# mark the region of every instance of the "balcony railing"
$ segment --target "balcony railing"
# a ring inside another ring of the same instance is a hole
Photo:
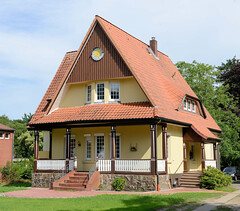
[[[66,170],[66,161],[65,159],[59,160],[52,160],[46,159],[48,160],[37,160],[37,170],[40,171],[49,171],[47,170],[56,171],[62,171]],[[74,162],[75,164],[74,160],[69,160],[69,169],[70,171],[74,170]]]
[[[216,164],[216,160],[205,160],[205,168],[207,168],[207,166],[211,166],[217,168]]]

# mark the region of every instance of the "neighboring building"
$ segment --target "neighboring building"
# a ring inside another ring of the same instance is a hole
[[[67,172],[74,169],[74,159],[77,158],[77,171],[93,173],[97,167],[100,174],[100,183],[110,189],[110,183],[116,175],[128,178],[126,190],[155,190],[159,182],[161,190],[169,187],[169,180],[172,185],[178,184],[184,173],[194,171],[200,171],[208,165],[217,167],[218,145],[220,140],[216,135],[222,131],[171,61],[168,56],[157,50],[157,42],[154,37],[148,45],[134,37],[100,17],[96,16],[78,51],[67,52],[60,66],[47,91],[28,126],[29,130],[35,130],[35,164],[33,178],[33,186],[48,186],[49,182],[61,177]],[[44,131],[44,142],[43,151],[38,152],[38,130]],[[58,187],[69,188],[67,183],[62,182]],[[184,186],[184,180],[180,183]],[[79,175],[75,174],[75,178]]]
[[[13,154],[13,148],[14,132],[15,130],[2,124],[0,124],[0,167],[2,167],[7,164],[5,163],[8,161],[12,162]]]

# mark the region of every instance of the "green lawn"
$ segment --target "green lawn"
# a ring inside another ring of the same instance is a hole
[[[233,192],[239,189],[229,186],[224,186],[226,187],[216,188],[217,191],[229,192]]]
[[[13,191],[21,190],[25,190],[28,188],[26,187],[31,187],[31,183],[17,183],[19,184],[15,184],[1,185],[0,188],[0,193],[8,192]]]
[[[85,210],[83,211],[94,210],[102,211],[105,210],[117,211],[140,210],[154,210],[160,208],[169,207],[173,205],[183,203],[187,205],[207,198],[214,197],[218,197],[222,195],[218,193],[177,193],[179,194],[165,195],[125,195],[100,195],[92,197],[88,197],[60,199],[43,199],[21,198],[0,197],[0,210],[15,210],[19,211],[24,210],[24,211],[33,210],[35,211],[40,210],[46,210],[50,211],[54,210],[63,211],[68,211],[72,210],[77,211]]]

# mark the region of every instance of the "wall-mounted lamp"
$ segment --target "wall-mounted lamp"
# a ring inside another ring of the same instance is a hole
[[[79,140],[78,142],[78,146],[81,147],[81,144]]]
[[[130,151],[137,151],[137,143],[136,146],[132,146],[130,143]]]

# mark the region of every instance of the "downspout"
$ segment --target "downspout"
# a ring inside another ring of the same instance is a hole
[[[157,145],[157,128],[158,124],[162,121],[160,120],[159,120],[156,125],[154,141],[155,141],[155,173],[157,177],[157,191],[160,191],[159,177],[158,170],[158,165],[157,160],[158,162],[157,153],[157,148],[158,150]]]

